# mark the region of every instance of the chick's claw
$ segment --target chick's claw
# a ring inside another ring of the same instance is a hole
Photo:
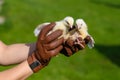
[[[74,45],[76,46],[80,49],[84,49],[85,47],[85,41],[81,38],[79,37],[75,40]]]

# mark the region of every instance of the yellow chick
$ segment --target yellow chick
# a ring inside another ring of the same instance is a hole
[[[68,32],[71,27],[72,29],[72,27],[74,23],[74,19],[72,17],[68,16],[66,17],[62,20],[61,21],[57,21],[55,22],[56,24],[54,28],[53,27],[52,31],[49,32],[49,34],[54,31],[59,29],[64,31],[63,32],[63,34],[58,38],[63,37],[65,38],[63,39],[66,39],[70,36],[66,36],[66,35]],[[51,24],[49,22],[47,23],[45,23],[38,25],[39,26],[35,28],[34,32],[35,36],[38,36],[42,28],[46,26],[45,25]]]
[[[76,26],[77,32],[82,39],[84,39],[89,36],[89,40],[90,39],[88,43],[88,47],[91,48],[93,48],[95,43],[95,42],[92,36],[88,33],[88,29],[86,24],[83,19],[77,19],[76,22]]]

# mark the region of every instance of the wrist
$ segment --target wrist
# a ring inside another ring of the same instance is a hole
[[[29,66],[34,73],[38,72],[40,70],[45,66],[43,65],[42,65],[40,61],[36,59],[35,54],[33,52],[32,55],[29,56],[27,60],[27,61],[29,65]]]

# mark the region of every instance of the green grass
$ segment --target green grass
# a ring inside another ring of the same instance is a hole
[[[66,16],[71,16],[75,18],[75,19],[79,18],[83,18],[86,22],[88,24],[89,32],[94,38],[96,43],[94,49],[89,49],[87,48],[68,58],[62,55],[59,56],[52,59],[49,65],[38,73],[33,75],[26,80],[120,80],[120,51],[119,53],[120,45],[120,23],[119,25],[120,19],[120,0],[6,0],[6,1],[3,7],[4,8],[2,13],[0,13],[6,17],[6,22],[5,24],[0,26],[0,39],[6,43],[7,44],[32,42],[36,41],[36,39],[33,34],[33,31],[36,26],[41,23],[49,21],[51,22],[62,19]],[[4,70],[9,68],[13,66],[7,67],[2,67],[1,65],[0,70]]]

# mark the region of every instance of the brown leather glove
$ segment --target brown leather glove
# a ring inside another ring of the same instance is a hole
[[[84,40],[87,45],[90,40],[91,42],[91,40],[90,36],[86,36],[86,38]]]
[[[51,57],[55,56],[60,52],[63,47],[62,44],[64,40],[63,38],[58,39],[58,36],[59,38],[62,34],[62,31],[61,30],[57,30],[52,33],[48,35],[46,34],[48,34],[50,30],[52,30],[55,25],[55,23],[52,23],[48,25],[42,29],[40,35],[39,33],[38,39],[36,45],[36,49],[33,53],[33,54],[29,56],[27,60],[30,66],[30,68],[34,71],[32,72],[36,72],[38,71],[44,67],[47,66],[51,58]]]
[[[78,51],[84,49],[85,47],[85,41],[81,38],[79,36],[77,40],[74,41],[70,39],[67,39],[63,45],[63,48],[60,52],[66,56],[68,57],[72,55]],[[79,43],[81,44],[75,44],[76,41],[77,43],[79,39]]]

